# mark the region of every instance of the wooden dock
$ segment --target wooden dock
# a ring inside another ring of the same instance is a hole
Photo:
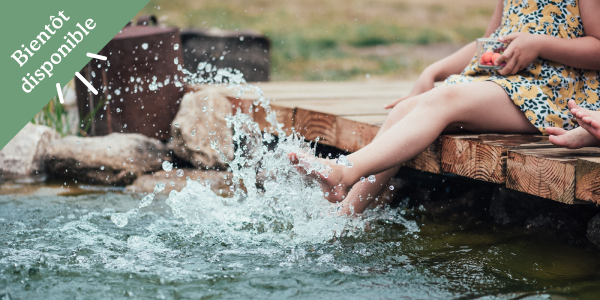
[[[538,135],[469,134],[465,135],[442,135],[420,155],[404,166],[432,173],[451,173],[475,179],[504,185],[508,188],[568,204],[586,201],[600,203],[600,148],[586,148],[571,150],[557,147],[551,144],[546,136]],[[366,81],[362,82],[277,82],[260,84],[266,98],[271,100],[271,106],[288,133],[294,130],[309,140],[314,140],[318,137],[320,143],[351,152],[359,150],[372,141],[388,112],[383,105],[410,92],[413,82],[397,82]],[[265,119],[265,110],[252,104],[257,96],[249,94],[238,99],[228,90],[222,89],[234,106],[251,115],[264,131],[271,125]]]

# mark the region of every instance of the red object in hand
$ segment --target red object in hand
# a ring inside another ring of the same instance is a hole
[[[492,56],[491,62],[492,62],[493,65],[496,61],[501,55],[500,53],[494,53]]]
[[[483,64],[490,63],[494,62],[492,60],[492,57],[494,53],[490,51],[486,51],[488,52],[483,53],[481,59],[481,63]]]

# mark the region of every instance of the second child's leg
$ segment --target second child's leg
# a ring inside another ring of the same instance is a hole
[[[326,177],[316,173],[324,192],[329,193],[328,200],[337,202],[347,195],[349,188],[362,178],[374,174],[378,174],[396,167],[416,156],[435,140],[440,133],[449,125],[463,127],[468,131],[481,132],[534,133],[538,130],[531,124],[520,110],[515,106],[506,93],[503,88],[492,82],[481,82],[452,86],[439,87],[415,97],[416,105],[410,112],[371,143],[362,149],[347,157],[353,164],[353,168],[337,165],[330,161],[322,160],[333,169]],[[356,209],[357,214],[361,212]]]

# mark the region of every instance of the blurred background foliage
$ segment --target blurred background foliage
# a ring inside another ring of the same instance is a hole
[[[273,81],[288,80],[350,80],[368,77],[413,79],[429,64],[455,51],[465,44],[483,35],[497,1],[487,0],[321,0],[317,1],[301,0],[230,0],[226,1],[206,0],[152,0],[139,14],[155,14],[161,23],[182,28],[218,28],[228,30],[239,30],[250,29],[258,31],[270,38],[272,43],[271,66],[271,77]]]

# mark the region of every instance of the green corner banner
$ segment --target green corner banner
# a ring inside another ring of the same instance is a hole
[[[86,53],[97,54],[150,0],[104,0],[100,1],[82,0],[24,0],[22,1],[4,1],[2,5],[3,17],[1,18],[3,43],[0,49],[0,86],[2,90],[0,104],[0,150],[57,94],[57,82],[63,88],[91,59]]]

